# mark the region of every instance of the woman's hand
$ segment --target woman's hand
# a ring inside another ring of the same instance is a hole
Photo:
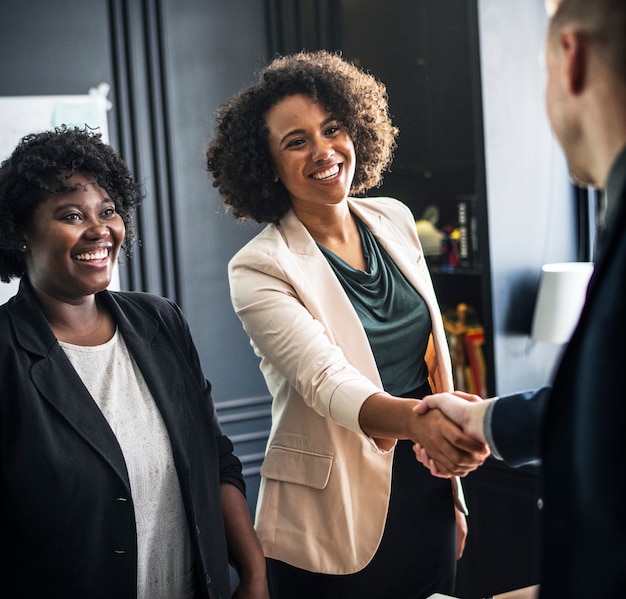
[[[264,576],[256,580],[241,581],[234,593],[232,597],[234,599],[270,599],[270,595],[265,577]]]
[[[416,408],[414,412],[415,422],[415,433],[410,437],[415,443],[414,449],[417,459],[429,468],[433,475],[445,478],[453,476],[464,476],[479,467],[489,455],[489,449],[485,444],[471,437],[439,410],[429,410],[422,414]]]
[[[426,415],[432,411],[440,413],[455,422],[462,430],[465,436],[470,438],[483,445],[485,453],[483,460],[489,455],[483,428],[484,415],[488,405],[497,398],[484,400],[478,396],[459,391],[455,391],[427,396],[413,409],[416,413]],[[448,461],[441,461],[440,455],[435,455],[423,442],[418,442],[413,447],[417,460],[427,467],[434,476],[446,477],[450,472],[449,460],[455,461],[456,457],[450,453]]]
[[[221,500],[230,561],[237,571],[240,583],[232,597],[238,599],[270,599],[266,576],[266,570],[265,559],[262,548],[254,530],[245,496],[233,485],[223,482],[220,486]]]

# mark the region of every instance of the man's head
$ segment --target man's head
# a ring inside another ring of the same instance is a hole
[[[553,3],[554,13],[550,21],[546,49],[546,61],[548,72],[546,95],[547,112],[554,131],[567,157],[572,177],[579,183],[603,187],[613,159],[626,142],[626,2],[622,0],[557,0]]]

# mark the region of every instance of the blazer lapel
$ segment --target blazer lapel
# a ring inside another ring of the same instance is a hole
[[[408,245],[403,238],[399,238],[398,233],[390,229],[380,215],[363,209],[358,203],[350,202],[350,208],[370,229],[379,242],[385,249],[405,276],[428,303],[432,295],[432,288],[429,278],[418,274],[420,269],[417,268],[420,261],[424,259],[423,255],[418,252],[416,247]]]
[[[118,442],[106,419],[92,397],[84,386],[80,378],[69,362],[62,349],[57,345],[46,358],[35,364],[31,371],[31,377],[40,394],[45,398],[80,436],[107,462],[130,490],[125,462]]]
[[[304,304],[309,312],[324,325],[327,335],[331,341],[342,348],[352,364],[356,368],[373,383],[382,387],[380,376],[367,336],[359,318],[341,284],[313,239],[301,222],[291,210],[281,219],[280,230],[297,268],[289,268],[290,283],[296,288],[299,298]]]
[[[20,289],[9,310],[18,343],[28,352],[39,356],[38,360],[34,362],[30,372],[31,379],[40,394],[73,429],[108,463],[129,488],[128,476],[123,456],[116,438],[101,411],[87,390],[58,343],[36,301],[27,281],[23,280],[20,285]]]

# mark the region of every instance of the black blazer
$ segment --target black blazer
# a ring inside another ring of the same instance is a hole
[[[621,490],[626,459],[626,445],[623,437],[626,426],[626,147],[614,165],[610,180],[618,182],[611,190],[618,205],[616,218],[607,232],[589,286],[586,303],[577,327],[566,349],[556,374],[552,389],[501,398],[494,407],[492,426],[495,444],[505,460],[513,464],[522,463],[525,458],[541,457],[542,511],[541,598],[586,599],[592,597],[616,599],[626,597],[626,511]],[[525,401],[526,408],[515,405]],[[538,433],[543,419],[543,430]]]
[[[0,309],[0,597],[48,597],[68,599],[136,599],[137,544],[134,512],[125,462],[114,434],[53,335],[27,281],[22,281],[18,294]],[[112,293],[105,291],[99,295],[111,310],[128,347],[149,386],[168,430],[192,541],[198,590],[204,598],[230,598],[226,543],[219,497],[220,482],[229,482],[244,490],[240,463],[233,455],[230,440],[221,434],[210,393],[188,327],[178,307],[166,300],[146,293]]]

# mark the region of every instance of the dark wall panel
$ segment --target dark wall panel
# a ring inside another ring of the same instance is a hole
[[[14,2],[2,1],[0,11],[0,95],[84,94],[92,87],[104,81],[112,82],[111,50],[108,11],[108,2],[104,0],[63,0],[57,3],[46,0],[24,0]]]
[[[248,478],[251,505],[255,504],[259,465],[269,428],[269,398],[256,359],[229,300],[226,266],[231,256],[258,230],[254,227],[240,225],[223,212],[217,193],[212,189],[203,165],[203,152],[212,130],[217,106],[252,78],[255,69],[264,62],[267,48],[264,1],[231,0],[225,3],[218,0],[57,0],[26,0],[3,4],[0,19],[0,95],[83,94],[101,82],[110,83],[109,131],[112,145],[121,153],[146,191],[146,199],[138,212],[136,221],[141,244],[121,268],[122,288],[150,291],[176,300],[186,313],[227,434],[232,434]]]
[[[176,207],[176,242],[180,255],[179,272],[182,306],[188,317],[208,374],[213,382],[216,398],[233,399],[260,395],[267,392],[247,338],[231,307],[227,278],[227,261],[259,228],[241,224],[224,211],[218,193],[211,185],[203,163],[206,146],[214,128],[216,109],[243,86],[252,81],[255,70],[265,62],[264,2],[187,0],[170,0],[164,3],[163,17],[167,34],[163,66],[168,83],[166,95],[170,168],[173,175],[173,203]]]

